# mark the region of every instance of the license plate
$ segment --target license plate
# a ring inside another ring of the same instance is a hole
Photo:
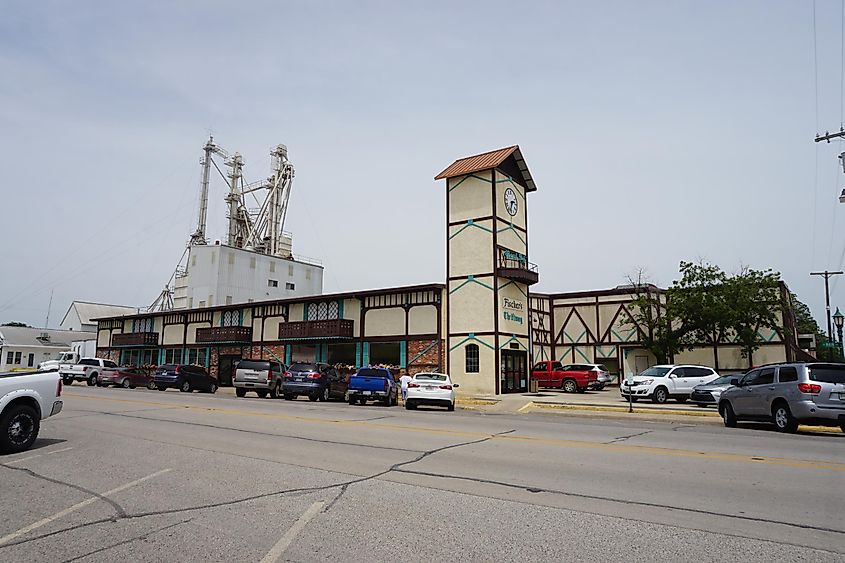
[[[371,391],[363,391],[362,394],[365,395],[371,395]]]
[[[304,378],[302,377],[297,377],[296,376],[295,381],[300,382],[304,381]]]

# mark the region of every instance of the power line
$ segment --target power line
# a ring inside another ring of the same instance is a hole
[[[825,283],[826,312],[827,326],[827,333],[829,341],[832,341],[832,328],[830,306],[829,278],[836,275],[845,274],[843,271],[837,271],[833,272],[826,270],[822,272],[811,272],[810,276],[823,276]]]

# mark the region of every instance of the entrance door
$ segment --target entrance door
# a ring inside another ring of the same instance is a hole
[[[219,386],[231,386],[232,384],[234,372],[234,364],[242,359],[240,355],[220,355],[218,359],[218,382]]]
[[[507,350],[502,350],[502,385],[500,391],[504,393],[526,392],[528,388],[527,357],[527,352],[523,351]]]

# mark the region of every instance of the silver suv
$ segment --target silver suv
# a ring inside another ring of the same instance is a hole
[[[734,428],[739,420],[751,420],[771,422],[782,432],[795,432],[800,423],[828,426],[839,426],[845,433],[845,364],[819,363],[789,363],[763,366],[751,370],[740,379],[732,380],[733,386],[721,393],[718,408],[726,426]]]
[[[232,381],[237,397],[244,397],[248,391],[255,391],[259,397],[264,398],[268,396],[273,399],[278,398],[281,394],[282,380],[286,367],[279,362],[270,360],[252,359],[245,359],[238,362],[235,367],[235,374]]]

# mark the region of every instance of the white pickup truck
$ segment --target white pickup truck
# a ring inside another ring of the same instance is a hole
[[[117,364],[110,360],[98,358],[83,358],[74,364],[62,364],[59,368],[59,374],[65,384],[69,385],[76,381],[86,381],[89,386],[97,385],[99,374],[103,368],[118,368]]]
[[[38,435],[40,427],[40,421],[59,413],[64,405],[60,399],[62,387],[61,380],[55,371],[47,372],[37,371],[32,372],[0,373],[0,453],[4,454],[21,452],[31,447]]]

